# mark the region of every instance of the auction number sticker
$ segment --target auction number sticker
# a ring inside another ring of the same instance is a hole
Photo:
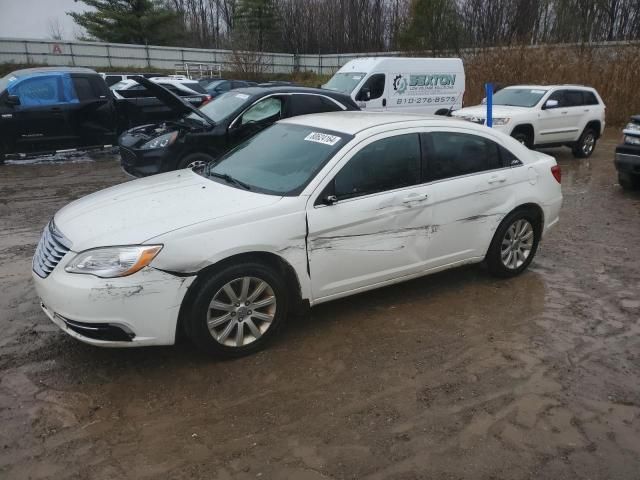
[[[235,96],[235,97],[240,99],[245,100],[249,98],[249,95],[240,93],[237,93]]]
[[[339,142],[341,139],[341,137],[331,135],[318,132],[312,132],[303,139],[307,141],[319,143],[332,146]]]

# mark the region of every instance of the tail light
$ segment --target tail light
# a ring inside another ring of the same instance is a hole
[[[561,176],[562,178],[561,171],[561,167],[558,165],[554,165],[556,166],[551,167],[551,173],[558,183],[561,183]]]

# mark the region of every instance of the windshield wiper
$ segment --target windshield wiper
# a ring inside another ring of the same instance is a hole
[[[243,188],[247,190],[251,190],[251,186],[237,179],[236,179],[228,174],[223,174],[209,171],[208,174],[217,178],[220,178],[226,181],[227,183],[234,184]]]

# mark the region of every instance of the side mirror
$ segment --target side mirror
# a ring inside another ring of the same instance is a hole
[[[16,95],[8,95],[6,102],[8,105],[15,106],[19,106],[21,103],[20,98]]]
[[[338,200],[336,195],[327,195],[321,199],[321,203],[324,205],[329,206],[335,204]]]
[[[547,100],[544,105],[543,108],[544,109],[551,109],[556,108],[559,106],[559,102],[556,100]]]

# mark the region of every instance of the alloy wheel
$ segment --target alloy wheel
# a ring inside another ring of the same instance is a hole
[[[501,244],[501,259],[504,266],[511,270],[515,270],[521,267],[525,262],[531,253],[534,245],[534,230],[532,224],[527,220],[522,218],[515,221],[506,231]]]
[[[583,141],[582,148],[582,152],[585,156],[589,156],[591,154],[595,147],[595,141],[596,143],[595,135],[591,133],[588,133],[585,137]]]
[[[227,283],[217,291],[210,303],[207,315],[207,326],[211,335],[218,343],[230,347],[242,347],[250,344],[261,338],[271,326],[275,317],[277,301],[273,288],[264,280],[254,277],[241,277]]]

